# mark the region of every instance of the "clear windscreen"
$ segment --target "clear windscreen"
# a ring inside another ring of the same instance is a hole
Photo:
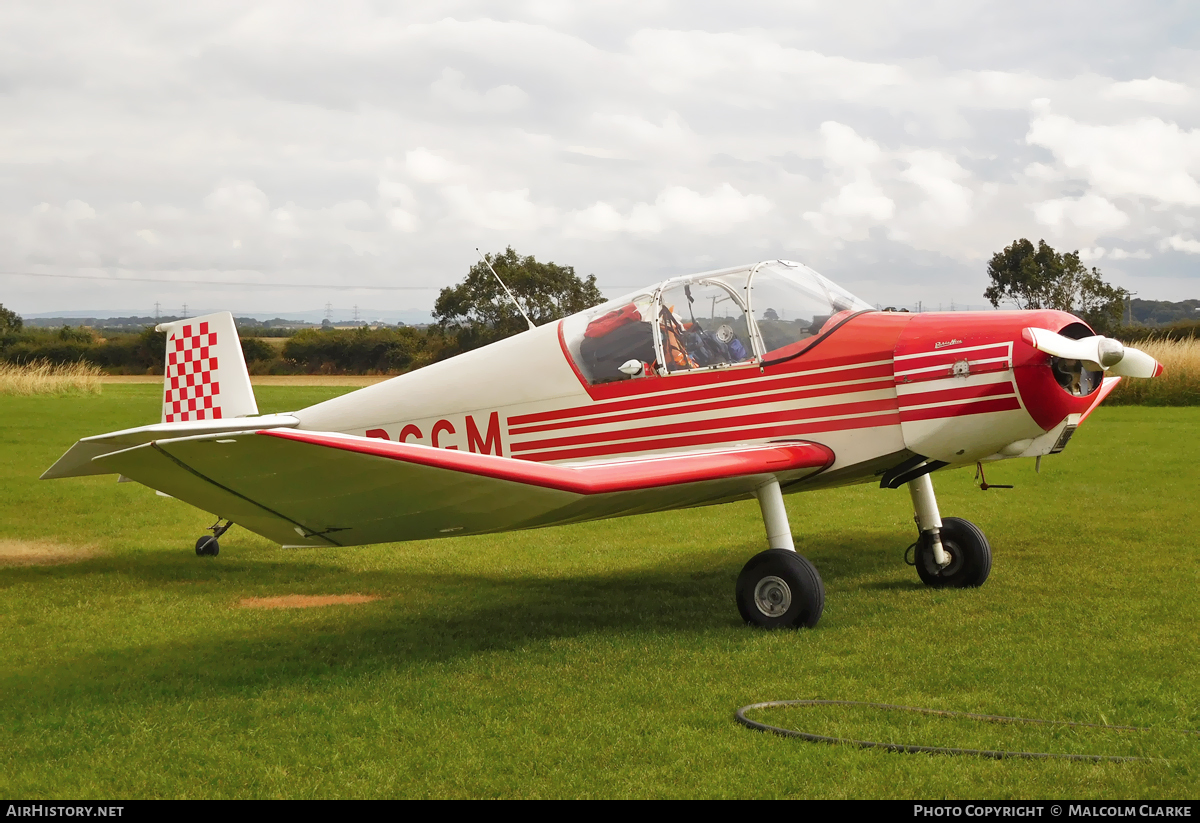
[[[747,282],[749,309],[759,333],[764,360],[786,355],[793,349],[798,349],[797,343],[826,331],[848,314],[874,308],[806,266],[784,261],[776,261],[758,266]]]
[[[724,368],[787,356],[804,349],[808,339],[826,332],[851,313],[874,308],[806,266],[788,261],[769,262],[675,278],[568,317],[563,323],[563,336],[570,356],[585,379],[592,384],[634,379],[630,362],[642,363],[646,367],[641,373],[673,373],[712,368]]]

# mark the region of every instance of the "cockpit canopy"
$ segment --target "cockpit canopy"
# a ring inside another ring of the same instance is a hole
[[[585,378],[592,384],[628,379],[653,371],[661,375],[700,370],[736,367],[770,361],[802,351],[810,340],[829,330],[850,314],[874,308],[809,268],[796,262],[780,260],[674,278],[574,315],[563,321],[563,335],[570,355]]]

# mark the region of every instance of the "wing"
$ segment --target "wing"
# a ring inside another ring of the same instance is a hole
[[[223,517],[284,545],[357,545],[528,528],[707,504],[749,497],[768,476],[777,476],[783,486],[821,471],[833,462],[833,452],[823,445],[801,441],[579,465],[557,465],[339,434],[278,429],[159,440],[94,458],[99,470],[118,473]]]

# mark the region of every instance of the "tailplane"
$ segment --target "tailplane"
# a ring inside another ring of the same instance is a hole
[[[167,333],[162,423],[225,419],[259,414],[249,377],[248,370],[231,313],[221,312],[158,325],[155,330]]]

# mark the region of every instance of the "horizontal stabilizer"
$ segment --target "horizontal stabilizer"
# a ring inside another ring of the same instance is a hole
[[[96,458],[105,471],[116,471],[285,545],[355,545],[528,528],[719,502],[751,496],[766,477],[775,476],[785,485],[816,473],[833,463],[833,452],[819,444],[801,441],[739,447],[703,452],[565,466],[331,433],[279,429],[156,441]]]
[[[46,479],[116,473],[117,470],[104,468],[102,464],[93,463],[94,458],[156,440],[227,432],[296,427],[300,421],[290,414],[260,415],[260,417],[153,424],[85,438],[78,441],[40,477]]]

